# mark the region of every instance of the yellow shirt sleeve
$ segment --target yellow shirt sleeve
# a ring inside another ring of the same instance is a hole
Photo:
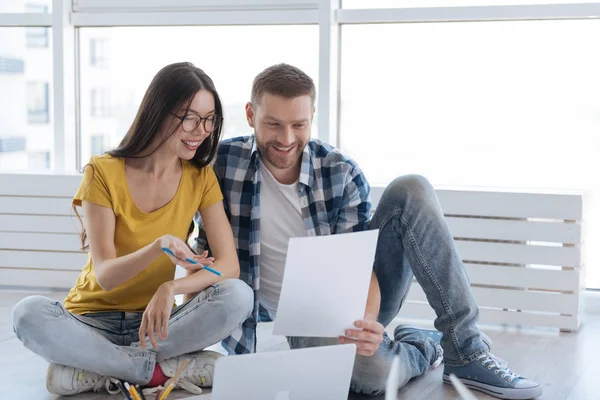
[[[198,210],[201,211],[206,208],[224,199],[215,173],[211,166],[204,167],[203,179],[205,183],[202,198]]]
[[[77,206],[81,206],[83,200],[105,207],[112,208],[112,202],[109,190],[107,186],[105,178],[101,169],[96,161],[93,157],[88,164],[84,167],[84,171],[80,187],[73,199],[73,204]]]

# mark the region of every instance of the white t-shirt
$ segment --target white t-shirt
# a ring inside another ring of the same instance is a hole
[[[260,224],[261,236],[260,267],[260,280],[259,303],[274,315],[276,312],[280,296],[289,238],[307,236],[303,221],[298,191],[298,182],[286,186],[278,182],[264,164],[260,162],[261,185],[260,192]]]

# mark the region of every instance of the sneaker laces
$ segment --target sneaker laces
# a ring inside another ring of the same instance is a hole
[[[185,379],[180,379],[175,386],[175,388],[180,388],[186,390],[191,393],[194,394],[200,394],[202,393],[202,389],[200,387]]]
[[[439,345],[436,344],[436,349],[437,357],[433,362],[431,365],[431,368],[437,368],[443,361],[443,348]]]
[[[502,378],[507,378],[511,382],[515,379],[519,378],[520,376],[511,371],[507,366],[507,362],[497,357],[490,353],[487,353],[482,355],[478,359],[483,366],[487,366],[489,370],[490,369],[495,368],[495,374],[503,373],[501,375]]]
[[[118,380],[117,379],[108,377],[105,384],[105,388],[109,394],[117,394],[121,392],[118,386],[117,385]],[[111,390],[111,386],[112,384],[112,388]]]
[[[174,388],[180,388],[186,390],[191,393],[199,395],[203,392],[201,388],[195,385],[188,381],[179,380]],[[144,388],[142,391],[144,395],[151,395],[156,394],[159,390],[163,390],[164,388],[161,384],[160,386]]]
[[[193,368],[188,369],[186,368],[180,377],[175,386],[186,390],[194,394],[201,394],[202,390],[199,386],[206,385],[207,380],[211,380],[211,374],[209,370],[205,368],[201,368],[196,370]],[[191,367],[195,363],[195,359],[190,365]]]
[[[84,370],[82,372],[83,376],[82,377],[82,381],[84,384],[93,383],[92,387],[92,391],[97,392],[104,390],[111,394],[115,394],[119,393],[119,390],[115,391],[114,389],[111,389],[111,382],[112,384],[111,378],[104,376],[100,376],[96,373]]]
[[[200,386],[204,384],[211,377],[210,371],[204,368],[198,370],[188,369],[186,368],[175,384],[174,388],[179,389],[183,389],[193,394],[198,395],[204,393]],[[154,394],[163,388],[162,384],[161,386],[143,389],[143,394]],[[194,360],[188,367],[193,366]]]

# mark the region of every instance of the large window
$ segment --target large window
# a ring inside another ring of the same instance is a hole
[[[343,27],[341,103],[341,146],[360,163],[371,183],[386,183],[399,175],[413,173],[425,175],[436,185],[587,190],[590,195],[588,219],[590,243],[600,240],[600,206],[597,199],[600,194],[600,156],[600,101],[600,53],[596,52],[596,38],[600,36],[600,20],[571,21],[404,24],[400,25],[356,25]],[[588,263],[593,266],[600,264],[600,249],[589,246]],[[588,283],[600,288],[600,269],[590,267]]]
[[[52,75],[53,75],[51,47],[41,49],[27,47],[27,27],[17,28],[0,28],[0,141],[5,144],[0,147],[0,171],[44,170],[49,168],[49,162],[31,162],[30,158],[39,159],[39,154],[44,154],[44,160],[50,157],[53,147],[53,128],[51,114]]]
[[[251,133],[245,118],[244,107],[250,96],[252,80],[261,70],[272,64],[284,62],[296,65],[312,76],[316,83],[318,78],[318,28],[314,26],[214,26],[210,27],[157,27],[89,28],[81,29],[81,97],[82,101],[81,116],[82,163],[86,163],[90,158],[91,138],[99,128],[106,133],[106,142],[117,144],[130,126],[144,94],[154,75],[166,65],[174,62],[189,61],[201,68],[212,78],[224,104],[225,124],[224,136],[229,137]],[[103,40],[106,46],[107,70],[100,70],[85,62],[93,58],[86,56],[93,50],[87,46],[92,38],[96,41]],[[109,106],[113,114],[102,122],[95,119],[98,110],[97,93],[90,97],[87,92],[98,93],[100,85],[111,93]],[[302,41],[302,46],[290,45]],[[135,57],[131,56],[135,48]],[[314,123],[313,132],[317,129]]]

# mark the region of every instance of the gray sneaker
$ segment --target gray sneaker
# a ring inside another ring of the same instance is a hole
[[[68,396],[90,391],[106,391],[111,394],[115,394],[119,393],[119,389],[112,383],[111,378],[100,375],[96,373],[58,364],[52,363],[48,367],[46,379],[46,389],[52,394],[63,396]]]
[[[224,355],[213,351],[204,350],[198,352],[187,354],[172,358],[159,363],[160,366],[166,376],[173,377],[179,368],[185,360],[190,359],[190,363],[186,367],[184,371],[179,378],[175,387],[177,389],[183,389],[195,394],[202,394],[202,387],[212,387],[214,375],[215,362]]]
[[[451,366],[445,364],[443,378],[444,382],[451,384],[450,375],[453,374],[466,386],[471,389],[476,390],[501,399],[531,399],[540,396],[543,390],[539,383],[529,380],[516,374],[509,370],[505,361],[498,358],[491,353],[487,353],[482,355],[476,360],[464,366]]]

